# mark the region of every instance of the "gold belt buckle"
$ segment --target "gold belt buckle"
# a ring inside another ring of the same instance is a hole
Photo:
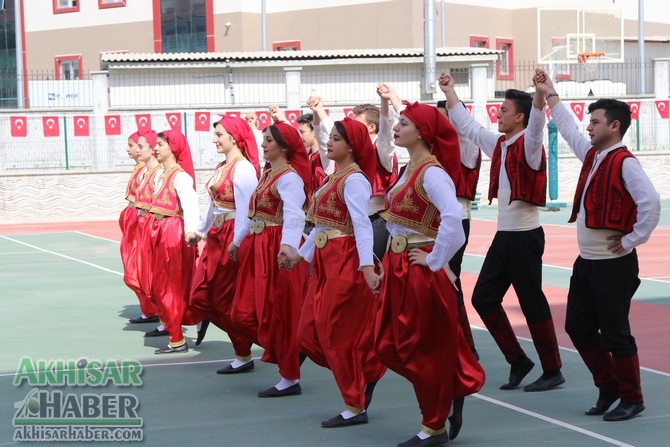
[[[158,221],[162,220],[165,216],[166,217],[165,215],[161,214],[154,213],[154,216],[155,220],[160,220]]]
[[[266,226],[265,221],[260,219],[256,219],[253,223],[252,228],[252,233],[255,234],[259,234],[263,232]]]
[[[149,212],[145,209],[140,209],[139,211],[139,215],[142,216],[146,215]]]
[[[403,235],[394,235],[391,240],[391,251],[397,254],[404,252],[407,248],[408,242],[407,238]]]
[[[315,239],[315,243],[316,247],[321,248],[319,249],[324,248],[327,244],[328,240],[328,236],[325,232],[321,231],[320,231],[316,233]]]
[[[225,221],[225,214],[219,214],[214,216],[213,225],[217,228],[221,228],[223,225]]]

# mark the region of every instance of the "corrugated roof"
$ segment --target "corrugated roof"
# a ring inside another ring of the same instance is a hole
[[[344,59],[368,59],[391,58],[423,57],[423,49],[408,49],[399,48],[395,49],[308,50],[292,51],[225,52],[199,53],[102,53],[101,58],[101,64],[121,62],[214,62],[220,61],[241,62],[266,61],[313,60]],[[502,51],[483,48],[459,47],[436,48],[436,56],[441,57],[476,56],[487,56],[498,55]]]

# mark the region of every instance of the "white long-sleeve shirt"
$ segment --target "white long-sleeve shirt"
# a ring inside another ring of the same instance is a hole
[[[624,252],[616,255],[606,248],[611,242],[606,238],[621,233],[613,230],[587,228],[585,224],[585,217],[584,196],[580,197],[580,208],[577,215],[577,237],[581,258],[593,260],[616,258],[630,253],[633,248],[647,241],[660,218],[660,195],[636,158],[629,158],[624,159],[622,166],[622,174],[624,186],[630,194],[637,206],[637,218],[632,232],[623,236],[621,242]],[[562,102],[558,102],[551,110],[551,114],[561,135],[573,151],[582,164],[587,154],[593,147],[590,142],[579,130],[575,122]],[[609,152],[624,145],[620,141],[610,147],[600,151],[596,155],[584,188],[585,194],[593,174]]]
[[[313,125],[316,142],[317,140],[320,161],[326,175],[329,175],[335,172],[335,162],[327,157],[327,144],[330,138],[330,132],[334,124],[333,120],[329,117],[325,117],[319,124],[315,124]]]
[[[426,170],[423,180],[423,186],[430,200],[440,212],[441,219],[433,250],[428,255],[426,261],[431,271],[435,272],[445,267],[453,256],[465,242],[465,237],[461,223],[462,207],[456,199],[455,188],[452,180],[443,169],[433,166]],[[418,232],[391,222],[386,222],[387,228],[391,236],[402,235],[419,234]],[[388,194],[403,183],[408,170],[405,170],[396,184]]]
[[[542,157],[543,133],[546,117],[544,111],[532,107],[527,128],[502,143],[501,165],[499,176],[498,199],[498,214],[497,227],[498,231],[525,231],[540,227],[539,216],[539,207],[523,201],[517,200],[511,202],[511,186],[505,167],[508,146],[512,145],[520,136],[524,134],[524,152],[526,161],[530,167],[536,170],[540,168]],[[485,153],[488,157],[492,157],[494,150],[501,135],[491,132],[475,120],[460,103],[449,109],[449,116],[455,128]]]
[[[199,221],[199,211],[198,196],[193,186],[193,179],[189,174],[184,171],[180,171],[175,175],[173,184],[183,212],[184,230],[185,234],[191,232],[196,232]],[[161,177],[165,170],[163,167],[157,171],[155,193],[159,191],[162,185],[163,178]]]
[[[250,199],[258,183],[254,166],[247,159],[237,161],[235,167],[235,171],[233,175],[233,186],[235,206],[236,210],[233,241],[236,246],[239,246],[244,238],[248,233],[248,229],[246,225]],[[205,237],[213,225],[214,217],[218,215],[235,211],[235,210],[219,207],[213,203],[209,194],[207,194],[207,203],[206,210],[200,221],[197,232],[201,237]],[[209,188],[211,183],[217,176],[216,172],[207,183],[207,188]]]
[[[302,207],[306,199],[306,195],[304,191],[304,184],[301,178],[294,172],[289,171],[281,176],[276,182],[276,186],[280,197],[283,202],[283,219],[281,244],[287,244],[297,250],[300,244],[305,223],[305,214]],[[244,234],[248,234],[251,224],[250,218],[245,220]]]
[[[373,258],[373,237],[372,226],[367,213],[371,193],[372,189],[370,184],[363,174],[359,173],[353,173],[346,178],[344,184],[344,199],[353,224],[354,234],[359,260],[359,269],[365,266],[369,266],[374,265]],[[313,228],[305,242],[298,252],[301,256],[310,263],[313,259],[315,239],[316,233],[326,230],[331,228],[321,224],[318,224]]]

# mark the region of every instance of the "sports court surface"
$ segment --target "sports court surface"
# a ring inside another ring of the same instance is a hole
[[[139,416],[143,418],[143,446],[393,446],[418,432],[421,417],[410,384],[390,371],[377,386],[367,425],[336,429],[322,429],[319,423],[343,410],[339,394],[330,372],[306,360],[302,372],[302,396],[260,400],[255,393],[277,383],[277,367],[257,361],[254,373],[222,377],[214,372],[235,357],[224,333],[211,326],[203,344],[194,349],[195,327],[185,328],[190,352],[157,357],[152,351],[167,342],[166,338],[143,338],[143,332],[153,329],[154,324],[131,325],[126,322],[140,312],[135,296],[123,285],[118,241],[121,236],[115,221],[72,224],[0,226],[0,269],[3,340],[0,352],[0,446],[13,445],[15,403],[23,400],[31,389],[27,383],[15,388],[12,382],[21,356],[37,359],[135,359],[143,363],[142,387],[85,389],[97,393],[134,393],[140,401]],[[649,242],[639,249],[642,282],[631,309],[631,323],[639,346],[646,411],[631,421],[612,423],[595,416],[587,417],[582,412],[594,403],[597,394],[590,377],[564,331],[565,302],[572,263],[578,251],[574,226],[566,224],[570,210],[540,213],[546,236],[544,282],[555,320],[567,383],[558,389],[542,393],[498,390],[506,380],[509,368],[468,302],[469,314],[487,381],[480,393],[466,399],[463,429],[452,445],[486,447],[557,446],[584,447],[613,446],[664,447],[670,445],[670,270],[667,260],[670,249],[670,202],[665,202],[661,222]],[[484,206],[474,212],[470,241],[464,261],[463,284],[467,302],[495,228],[495,207]],[[510,292],[504,303],[523,346],[537,366],[521,385],[534,380],[542,372],[514,295]],[[82,388],[64,388],[63,392],[82,392]],[[83,445],[87,443],[61,443],[57,445]]]

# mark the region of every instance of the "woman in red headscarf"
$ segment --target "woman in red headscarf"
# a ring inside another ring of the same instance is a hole
[[[218,370],[218,374],[232,374],[254,370],[254,364],[251,358],[251,341],[232,323],[231,316],[232,304],[235,293],[239,267],[238,250],[247,250],[249,239],[244,237],[248,234],[247,214],[250,198],[258,183],[259,162],[255,136],[246,121],[238,117],[223,116],[214,126],[214,141],[218,153],[225,155],[225,160],[218,165],[214,174],[207,183],[207,210],[203,216],[192,244],[202,239],[206,241],[193,281],[189,305],[183,324],[203,323],[199,331],[196,346],[202,341],[209,321],[228,333],[237,358],[229,365]]]
[[[265,129],[262,147],[265,160],[268,164],[250,201],[248,216],[254,220],[248,222],[251,231],[249,252],[241,254],[237,288],[233,306],[233,320],[251,339],[265,349],[261,361],[278,364],[281,380],[276,385],[258,393],[258,397],[276,397],[301,394],[300,379],[300,359],[297,342],[297,328],[306,288],[309,267],[305,264],[289,271],[279,267],[286,265],[288,255],[296,252],[300,244],[305,221],[304,207],[311,173],[309,160],[300,135],[295,128],[283,122],[277,122]]]
[[[298,341],[301,350],[317,364],[331,369],[344,401],[345,410],[334,417],[321,423],[324,428],[340,427],[368,423],[367,411],[373,386],[387,370],[375,356],[373,344],[374,322],[379,302],[376,295],[382,279],[374,270],[373,239],[372,225],[367,214],[377,162],[375,150],[365,125],[349,118],[334,123],[327,146],[327,157],[338,165],[338,171],[328,176],[322,186],[314,193],[306,218],[316,225],[296,256],[290,258],[292,266],[302,258],[311,262],[313,266],[310,288],[304,304],[299,329]]]
[[[151,239],[152,217],[149,212],[153,199],[157,175],[163,167],[156,158],[154,150],[156,143],[156,132],[150,130],[139,133],[137,148],[138,160],[145,165],[140,177],[140,182],[136,194],[135,206],[138,216],[136,257],[138,282],[141,296],[140,305],[143,315],[156,315],[156,308],[152,297],[151,286],[151,272],[153,267],[151,253]],[[163,336],[168,335],[161,323],[157,328],[145,333],[145,337]],[[158,322],[158,317],[145,319],[148,322]],[[140,316],[137,320],[143,318]]]
[[[169,345],[155,350],[156,354],[187,352],[188,348],[181,327],[190,292],[197,254],[197,247],[188,245],[187,240],[193,239],[199,223],[198,197],[195,191],[195,177],[189,145],[184,135],[177,130],[168,130],[157,134],[155,153],[157,159],[163,166],[163,171],[157,179],[153,198],[149,213],[152,217],[151,236],[152,269],[151,274],[151,284],[152,296],[157,307],[158,314],[169,336]]]
[[[390,251],[385,255],[383,263],[385,274],[381,288],[382,303],[376,319],[375,350],[382,363],[411,382],[423,417],[421,431],[398,447],[440,446],[449,442],[450,435],[455,436],[460,428],[460,416],[452,421],[450,433],[446,432],[446,421],[453,401],[478,391],[484,383],[484,372],[467,344],[459,324],[455,288],[445,268],[465,240],[461,222],[462,208],[456,197],[453,177],[458,174],[460,155],[457,133],[445,117],[433,106],[407,103],[394,130],[395,145],[408,149],[410,160],[387,195],[388,206],[380,215],[385,219],[391,236]]]
[[[121,231],[120,251],[124,273],[123,279],[125,284],[134,291],[139,300],[141,315],[130,319],[130,323],[158,322],[158,318],[154,307],[150,300],[142,293],[139,283],[137,257],[137,241],[138,211],[135,207],[136,194],[142,180],[142,176],[146,173],[145,162],[139,159],[139,148],[138,143],[140,136],[136,131],[127,140],[127,152],[130,158],[136,162],[127,185],[125,198],[129,203],[122,211],[119,218],[119,223]]]

